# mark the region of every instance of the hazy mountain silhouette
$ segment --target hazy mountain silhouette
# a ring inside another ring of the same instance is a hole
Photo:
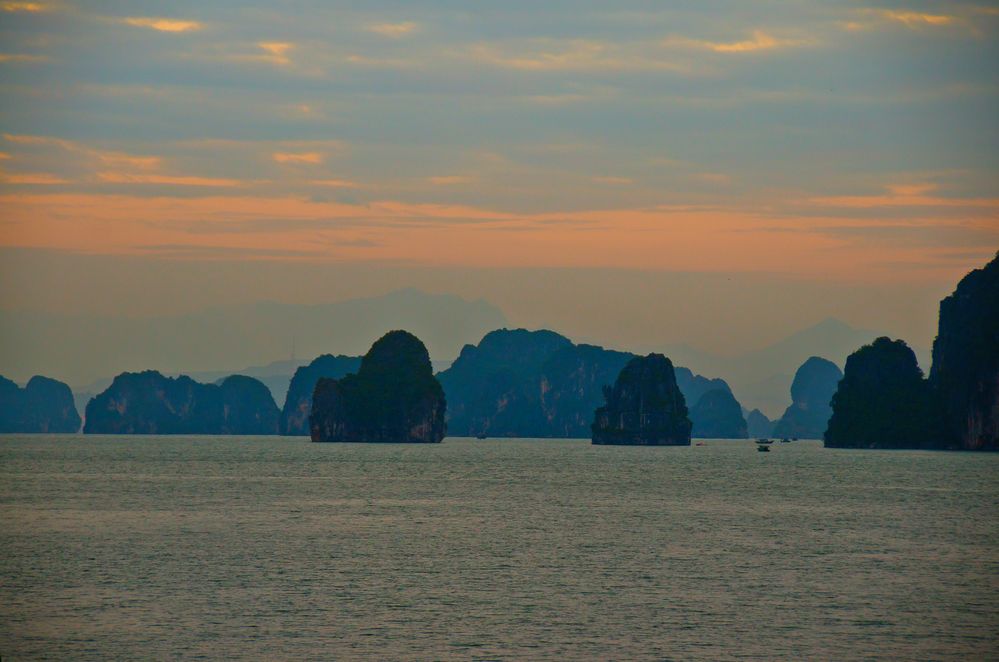
[[[794,333],[782,340],[761,349],[733,356],[722,356],[701,352],[687,345],[677,345],[662,349],[678,363],[704,374],[718,374],[729,383],[740,402],[749,409],[759,409],[772,418],[779,418],[790,403],[789,391],[795,372],[809,357],[820,355],[842,366],[849,354],[883,334],[869,330],[857,329],[838,319],[830,318]],[[929,366],[929,351],[917,348],[915,351],[921,365]]]
[[[184,373],[205,381],[206,371],[214,371],[215,379],[243,370],[246,366],[290,356],[293,349],[306,360],[268,374],[290,376],[298,366],[327,351],[360,356],[369,348],[371,340],[394,328],[406,328],[424,339],[433,358],[453,359],[464,345],[507,323],[502,311],[485,301],[468,301],[454,295],[430,294],[408,288],[377,297],[317,305],[282,304],[269,302],[212,308],[188,315],[150,318],[61,315],[0,311],[0,371],[14,376],[43,373],[60,375],[65,381],[79,385],[124,371],[157,369],[165,374]],[[274,394],[279,403],[284,400],[284,392]]]

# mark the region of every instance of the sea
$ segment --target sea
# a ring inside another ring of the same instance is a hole
[[[250,659],[255,660],[727,660],[816,659],[999,660],[999,454],[824,449],[814,440],[775,444],[771,453],[758,453],[751,441],[709,441],[690,447],[607,447],[580,440],[479,440],[448,438],[440,445],[313,444],[303,438],[31,436],[0,436],[0,656],[4,660]]]

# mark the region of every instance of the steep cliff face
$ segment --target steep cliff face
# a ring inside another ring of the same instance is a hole
[[[226,378],[219,386],[223,409],[223,426],[221,434],[245,435],[274,434],[278,431],[279,412],[270,391],[265,384],[254,378],[238,375],[234,375]]]
[[[23,389],[13,382],[0,376],[0,433],[74,433],[79,431],[81,420],[74,404],[71,389],[65,384],[56,380],[40,376],[33,376]]]
[[[467,346],[449,370],[440,373],[439,378],[447,394],[449,410],[449,433],[460,436],[585,438],[589,436],[593,410],[603,403],[602,387],[612,385],[622,369],[635,355],[591,345],[575,345],[568,339],[551,331],[499,330],[489,334],[476,346]],[[685,368],[675,368],[677,384],[688,402],[693,402],[707,391],[718,389],[731,390],[723,380],[702,377]]]
[[[749,436],[753,438],[767,438],[773,435],[774,423],[769,418],[758,409],[754,409],[746,416],[747,430]]]
[[[748,437],[748,430],[746,421],[743,416],[741,406],[728,389],[716,389],[705,392],[690,410],[689,417],[692,422],[692,436],[699,438],[726,439],[744,439]]]
[[[471,436],[483,434],[502,437],[531,436],[548,436],[546,418],[541,407],[540,371],[547,360],[557,351],[571,347],[572,342],[555,332],[502,329],[488,333],[477,346],[466,345],[450,368],[440,373],[438,377],[447,395],[449,406],[448,429],[453,436]]]
[[[592,440],[594,444],[620,445],[690,445],[691,425],[683,395],[677,385],[673,366],[669,359],[659,353],[632,359],[621,372],[612,388],[604,387],[606,404],[595,411],[592,427]]]
[[[363,358],[358,372],[339,379],[321,378],[316,386],[310,418],[311,440],[319,442],[431,443],[440,443],[446,434],[446,402],[443,389],[433,373],[428,351],[419,339],[406,331],[393,331],[380,338]]]
[[[881,337],[848,357],[844,374],[832,399],[832,413],[825,435],[825,446],[841,448],[899,448],[928,449],[949,447],[941,410],[918,365],[914,353],[903,341]]]
[[[542,367],[540,381],[540,405],[544,418],[544,436],[563,438],[584,438],[589,434],[594,410],[603,403],[602,389],[606,385],[612,384],[633,355],[623,352],[614,351],[591,345],[571,345],[555,352]]]
[[[140,373],[123,373],[117,376],[110,387],[88,403],[84,432],[94,434],[214,434],[269,435],[276,434],[279,413],[268,388],[256,379],[240,376],[229,377],[219,385],[198,383],[188,377],[168,378],[154,370]]]
[[[351,373],[355,373],[360,369],[361,357],[336,356],[327,354],[317,358],[308,365],[297,369],[290,383],[279,423],[279,433],[288,436],[309,435],[309,417],[311,413],[312,400],[316,385],[321,378],[339,379]]]
[[[941,302],[938,335],[934,343],[930,382],[944,406],[947,415],[949,434],[966,450],[999,450],[999,252],[995,258],[983,268],[973,271],[962,279],[953,293]]]
[[[811,357],[797,370],[791,388],[792,403],[775,426],[773,434],[779,437],[814,439],[822,439],[830,417],[832,413],[831,400],[843,375],[837,366],[830,361],[819,357]]]

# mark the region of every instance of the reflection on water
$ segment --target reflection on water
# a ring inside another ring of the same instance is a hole
[[[0,439],[0,648],[4,660],[44,657],[110,659],[180,657],[297,658],[721,658],[996,657],[999,604],[999,455],[825,450],[813,442],[797,442],[760,455],[750,442],[711,442],[700,448],[595,447],[580,441],[478,441],[449,439],[441,446],[315,445],[297,438],[108,438],[8,436]]]

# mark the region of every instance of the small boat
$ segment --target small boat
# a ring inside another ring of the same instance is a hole
[[[773,442],[773,440],[761,438],[756,441],[757,445],[757,452],[770,452],[770,446]]]
[[[791,440],[787,438],[782,438],[780,442],[781,443],[790,443]]]
[[[487,435],[483,433],[481,433],[476,435],[476,439],[481,440],[487,439]]]
[[[695,446],[704,446],[706,445],[705,442],[701,441],[697,441],[699,442],[696,442]]]

